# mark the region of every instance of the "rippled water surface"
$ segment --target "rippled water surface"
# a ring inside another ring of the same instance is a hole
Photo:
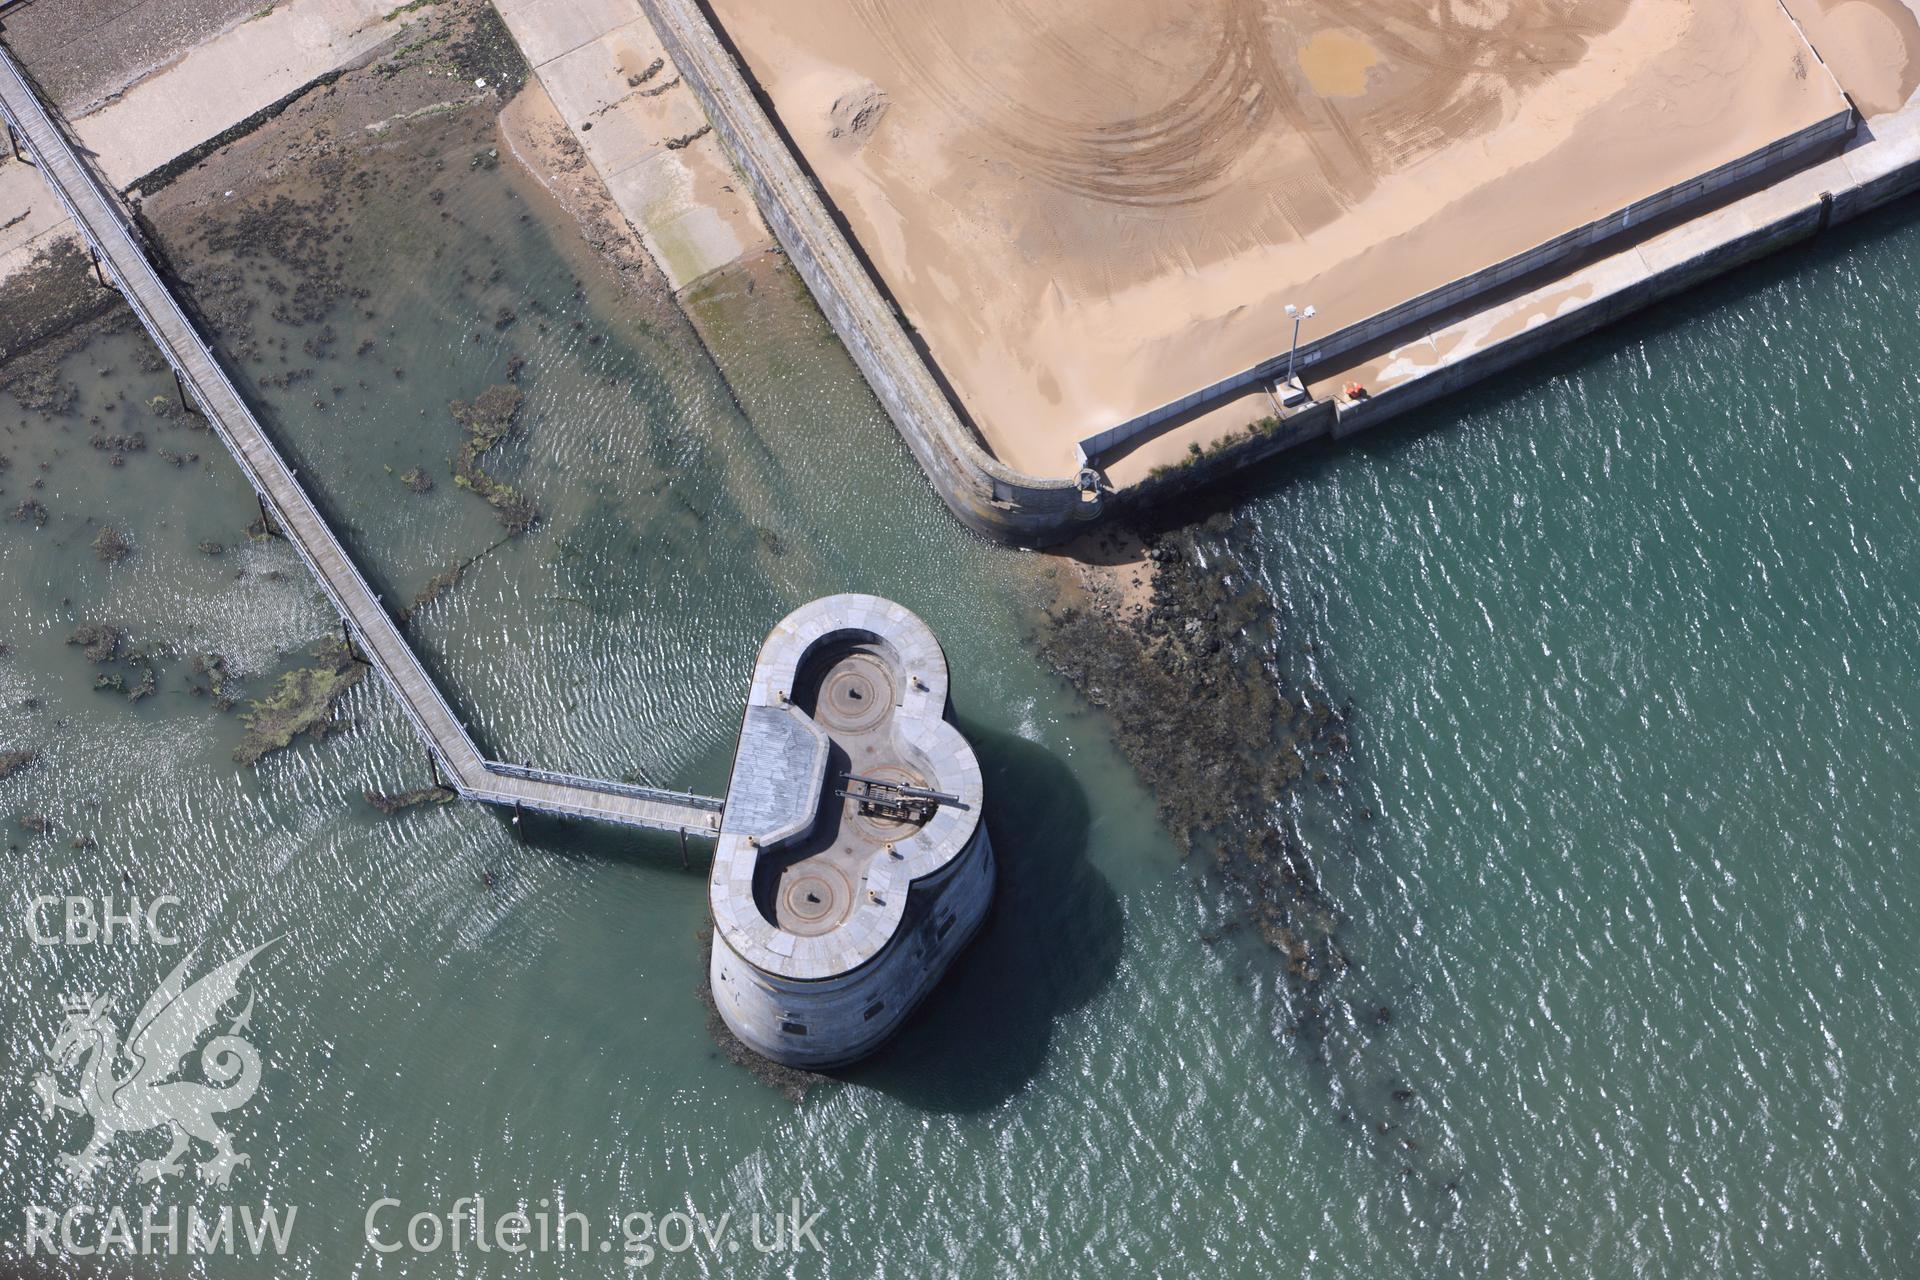
[[[41,1118],[31,1083],[75,989],[113,994],[122,1025],[183,952],[153,943],[35,947],[24,924],[34,894],[179,895],[179,931],[215,958],[266,940],[251,1031],[268,1064],[260,1100],[229,1119],[251,1162],[226,1190],[140,1185],[123,1159],[84,1195],[93,1204],[299,1206],[288,1258],[178,1261],[156,1274],[624,1275],[623,1254],[375,1253],[362,1232],[369,1204],[445,1212],[459,1196],[586,1213],[599,1241],[623,1212],[817,1210],[825,1259],[697,1249],[650,1259],[657,1274],[1907,1275],[1916,1261],[1914,869],[1920,501],[1911,291],[1920,238],[1903,217],[1848,231],[1585,344],[1381,437],[1286,462],[1241,502],[1233,542],[1287,610],[1287,644],[1356,714],[1351,776],[1374,820],[1314,825],[1310,852],[1341,911],[1365,1003],[1323,1056],[1297,1047],[1271,954],[1216,927],[1225,891],[1178,856],[1096,718],[1036,664],[1025,641],[1040,563],[968,537],[939,505],[815,313],[778,274],[713,302],[717,363],[664,311],[633,307],[502,171],[462,179],[452,221],[396,192],[397,244],[439,248],[432,274],[366,250],[356,269],[369,292],[312,382],[258,396],[382,590],[404,600],[451,562],[480,558],[411,628],[478,735],[504,757],[719,791],[752,650],[785,610],[830,590],[884,591],[924,614],[949,650],[957,711],[986,764],[1003,889],[987,931],[896,1045],[796,1108],[717,1054],[697,1005],[704,881],[671,840],[535,819],[522,841],[496,813],[457,805],[381,819],[360,795],[425,782],[422,753],[374,681],[349,696],[350,732],[241,770],[228,760],[241,728],[188,689],[191,654],[219,651],[256,694],[329,635],[334,621],[283,545],[245,539],[253,498],[209,437],[149,413],[171,380],[140,372],[137,334],[103,340],[78,357],[79,416],[48,422],[0,405],[8,508],[41,476],[48,527],[1,526],[0,747],[37,746],[44,760],[0,787],[10,858],[1,967],[10,1051],[0,1069],[0,1249],[18,1249],[26,1207],[75,1201],[53,1153],[79,1145],[83,1121]],[[520,354],[528,431],[488,465],[541,506],[537,530],[506,544],[484,503],[450,483],[458,432],[445,406],[500,381]],[[160,693],[129,705],[65,639],[85,619],[119,621],[155,659]],[[154,444],[114,469],[87,442],[93,415]],[[100,522],[129,534],[136,555],[109,568],[88,549]],[[396,477],[417,464],[438,482],[415,496]]]

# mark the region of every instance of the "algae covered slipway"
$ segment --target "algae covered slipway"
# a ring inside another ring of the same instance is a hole
[[[0,372],[0,812],[8,869],[0,966],[0,1273],[249,1276],[1287,1274],[1314,1276],[1906,1274],[1920,1164],[1902,1120],[1920,1083],[1912,948],[1920,531],[1920,406],[1910,368],[1920,230],[1896,207],[1365,441],[1301,455],[1153,528],[1098,536],[1070,557],[1011,552],[966,533],[941,504],[790,269],[768,255],[705,283],[685,315],[658,274],[558,203],[500,126],[523,70],[486,33],[484,7],[446,0],[414,31],[149,191],[141,212],[245,391],[395,612],[462,714],[497,756],[716,794],[728,775],[753,655],[775,621],[818,595],[873,591],[924,617],[948,656],[955,718],[979,755],[1000,885],[982,934],[881,1054],[826,1079],[758,1078],[707,1025],[706,866],[671,839],[445,803],[399,708],[336,647],[339,623],[125,313],[38,278],[54,314]],[[26,1253],[25,1213],[79,1195],[57,1156],[82,1146],[87,1125],[34,1092],[73,994],[112,995],[122,1028],[187,950],[220,961],[277,938],[249,970],[260,1092],[223,1120],[250,1161],[221,1186],[137,1178],[164,1138],[130,1135],[85,1202],[143,1207],[298,1206],[286,1256],[54,1258]],[[469,1198],[587,1215],[589,1252],[389,1251],[411,1217]],[[623,1236],[623,1215],[788,1213],[797,1198],[820,1246],[785,1254]],[[34,943],[33,900],[156,900],[182,942]],[[291,743],[239,764],[263,730]]]

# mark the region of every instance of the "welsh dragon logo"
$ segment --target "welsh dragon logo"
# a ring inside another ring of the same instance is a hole
[[[87,1115],[94,1121],[91,1137],[81,1150],[61,1153],[60,1163],[78,1182],[87,1182],[107,1161],[107,1151],[119,1135],[166,1129],[173,1143],[165,1157],[140,1161],[137,1172],[144,1182],[182,1174],[191,1139],[212,1147],[212,1154],[198,1162],[201,1181],[227,1187],[234,1168],[251,1163],[248,1155],[233,1151],[230,1137],[214,1118],[245,1105],[257,1091],[261,1069],[260,1053],[238,1033],[248,1026],[253,1008],[252,994],[222,1034],[214,1035],[200,1050],[201,1071],[210,1083],[176,1079],[201,1039],[216,1028],[223,1010],[237,998],[242,973],[269,942],[234,958],[188,987],[185,974],[193,955],[181,961],[140,1009],[123,1048],[111,1017],[113,998],[82,996],[66,1001],[66,1024],[47,1053],[54,1070],[40,1072],[33,1081],[46,1118],[57,1109]],[[62,1092],[62,1082],[77,1074],[77,1094]]]

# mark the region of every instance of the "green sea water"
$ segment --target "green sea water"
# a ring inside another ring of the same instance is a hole
[[[636,307],[503,168],[454,178],[453,219],[403,187],[385,197],[389,239],[357,249],[330,359],[303,354],[304,332],[261,319],[263,360],[239,372],[380,590],[405,601],[450,563],[479,558],[409,629],[478,737],[500,757],[719,793],[754,648],[784,612],[827,591],[875,590],[918,610],[948,649],[957,714],[983,759],[1002,881],[990,923],[922,1012],[882,1054],[793,1105],[719,1053],[693,991],[703,972],[704,866],[670,839],[451,805],[382,818],[361,796],[427,782],[423,753],[375,680],[348,696],[349,730],[242,769],[230,760],[242,726],[190,689],[192,655],[217,651],[254,695],[334,633],[335,621],[284,545],[245,537],[254,499],[210,435],[148,406],[172,381],[141,369],[139,333],[103,339],[71,359],[77,411],[50,421],[0,403],[4,506],[36,497],[48,525],[0,524],[0,744],[43,754],[0,788],[9,869],[0,934],[0,1260],[28,1274],[385,1275],[1904,1276],[1915,1268],[1916,904],[1913,867],[1920,463],[1910,290],[1920,235],[1898,211],[1751,270],[1374,437],[1282,461],[1226,500],[1235,527],[1202,545],[1237,558],[1284,606],[1279,650],[1355,711],[1349,778],[1373,820],[1303,824],[1355,964],[1324,1045],[1301,1046],[1272,953],[1230,929],[1236,892],[1178,853],[1096,714],[1038,664],[1027,641],[1047,562],[974,539],[947,514],[790,275],[711,300],[711,354],[664,308]],[[165,1139],[133,1136],[85,1187],[58,1165],[87,1122],[41,1112],[33,1083],[76,991],[112,995],[120,1026],[192,948],[196,972],[271,938],[248,978],[262,1090],[225,1121],[250,1159],[224,1188],[136,1178]],[[59,1260],[27,1254],[30,1215],[75,1205],[296,1210],[286,1255]],[[519,355],[526,432],[487,464],[541,507],[535,532],[507,543],[487,506],[450,482],[459,433],[445,406],[503,380]],[[406,1245],[407,1221],[476,1195],[497,1216],[581,1214],[590,1238],[530,1253]],[[28,929],[35,897],[179,898],[163,917],[180,939],[40,946]],[[86,620],[118,622],[153,660],[159,692],[131,704],[66,639]],[[762,1253],[748,1230],[800,1205],[805,1249]],[[88,441],[99,430],[150,437],[117,468]],[[130,537],[134,555],[107,565],[90,548],[102,523]],[[316,376],[285,389],[258,380],[309,364]],[[438,482],[415,495],[397,477],[418,465]]]

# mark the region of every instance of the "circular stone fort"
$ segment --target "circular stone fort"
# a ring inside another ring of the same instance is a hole
[[[996,869],[982,812],[983,780],[973,749],[948,719],[948,671],[943,651],[926,623],[898,604],[871,595],[841,594],[805,604],[776,626],[757,657],[710,880],[714,933],[710,976],[714,999],[727,1026],[751,1049],[779,1063],[817,1069],[846,1064],[871,1052],[899,1026],[978,929],[991,896]]]

